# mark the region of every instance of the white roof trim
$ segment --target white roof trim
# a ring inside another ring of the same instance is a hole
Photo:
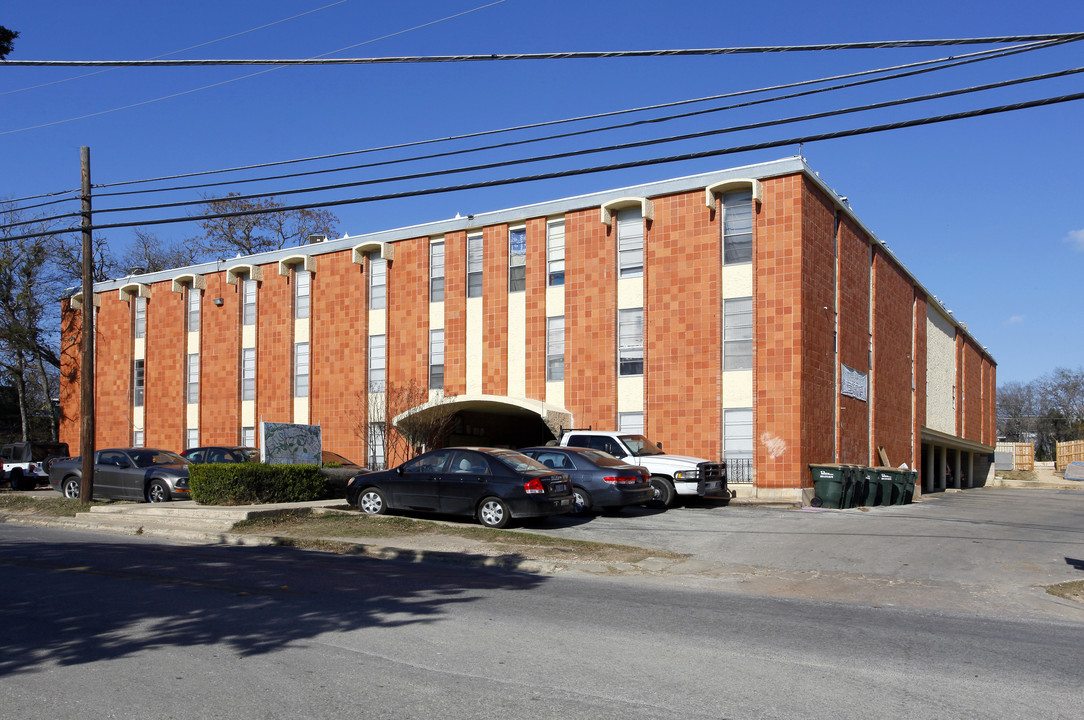
[[[172,279],[172,291],[179,293],[183,291],[186,284],[195,289],[206,290],[206,280],[204,276],[199,274],[190,273],[188,274],[182,274],[177,276]]]
[[[279,261],[278,266],[278,271],[281,276],[288,276],[290,271],[290,267],[294,265],[302,265],[304,270],[311,272],[316,272],[316,260],[314,256],[310,255],[292,255]]]
[[[249,264],[237,264],[226,269],[226,279],[228,284],[236,285],[238,277],[243,274],[248,273],[251,279],[258,281],[263,281],[262,269],[260,266]]]
[[[601,213],[601,222],[608,226],[612,224],[612,213],[617,210],[630,207],[640,206],[642,215],[645,220],[653,220],[653,205],[652,201],[645,197],[622,197],[602,204],[600,207]]]
[[[83,304],[83,292],[79,292],[72,296],[71,297],[71,307],[73,310],[80,309]],[[96,307],[101,307],[101,296],[98,294],[92,294],[92,305]]]
[[[353,246],[352,259],[353,263],[361,265],[364,261],[364,257],[367,253],[379,251],[381,258],[388,261],[394,260],[394,245],[385,242],[375,241],[369,241]]]
[[[763,194],[762,189],[762,185],[759,180],[751,178],[737,178],[739,179],[725,180],[710,185],[705,188],[705,202],[708,208],[715,208],[715,196],[722,193],[751,187],[752,195],[753,199],[758,205],[762,203]]]
[[[119,288],[119,299],[128,303],[133,295],[139,297],[146,298],[150,298],[150,286],[140,283],[128,283]]]

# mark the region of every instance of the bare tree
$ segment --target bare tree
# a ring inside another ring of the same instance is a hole
[[[57,271],[58,277],[70,287],[80,287],[82,274],[82,256],[81,239],[77,234],[67,233],[59,233],[48,238],[46,244],[50,258]],[[93,261],[93,271],[92,282],[101,282],[121,275],[120,267],[110,251],[107,240],[100,236],[95,236],[92,241]]]
[[[0,26],[0,60],[4,59],[13,49],[14,40],[20,35],[17,31],[13,31],[3,26]]]
[[[338,218],[330,212],[318,209],[275,210],[285,205],[271,198],[250,200],[245,200],[230,194],[221,198],[207,198],[202,210],[203,216],[233,213],[252,213],[219,218],[206,218],[199,222],[203,234],[193,240],[200,251],[212,257],[224,259],[238,254],[249,255],[300,244],[312,234],[333,235]]]
[[[406,383],[386,383],[381,392],[358,391],[357,395],[359,411],[355,425],[355,433],[366,440],[369,453],[367,464],[373,466],[374,448],[383,448],[385,468],[397,465],[424,451],[444,446],[454,424],[454,411],[449,402],[454,395],[440,394],[430,400],[430,390],[425,386],[412,380]],[[407,411],[419,410],[398,424],[394,423],[395,418]]]
[[[120,266],[130,274],[154,272],[192,265],[201,261],[199,250],[190,243],[161,240],[155,233],[150,232],[138,227],[135,231],[135,240],[121,256]]]

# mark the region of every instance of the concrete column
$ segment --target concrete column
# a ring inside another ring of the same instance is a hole
[[[958,490],[961,489],[961,451],[957,449],[954,453],[953,482],[953,488]]]
[[[968,452],[967,455],[966,488],[970,489],[974,487],[974,452]]]
[[[933,491],[935,474],[935,462],[936,448],[931,444],[927,447],[925,467],[923,471],[922,486],[923,492],[928,493]]]
[[[947,466],[947,448],[939,446],[938,453],[936,483],[935,489],[938,491],[945,491],[947,480],[946,474]]]

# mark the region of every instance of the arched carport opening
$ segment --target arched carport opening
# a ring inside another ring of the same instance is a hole
[[[572,416],[567,411],[535,401],[480,395],[476,396],[458,396],[439,398],[400,414],[393,419],[394,426],[416,446],[425,445],[428,449],[451,446],[482,446],[516,448],[543,444],[558,437],[561,428],[571,426]]]

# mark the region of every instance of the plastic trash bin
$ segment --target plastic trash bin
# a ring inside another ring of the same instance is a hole
[[[873,468],[867,467],[860,467],[860,504],[866,506],[874,506],[878,504],[879,492],[879,485],[877,481],[877,473]]]
[[[814,507],[841,508],[844,500],[844,475],[846,466],[839,464],[809,464],[814,487],[814,496],[810,502]]]
[[[915,487],[917,482],[918,474],[917,470],[900,471],[905,473],[906,483],[905,485],[904,496],[902,504],[909,504],[913,502]]]
[[[876,481],[879,487],[879,499],[877,504],[880,506],[893,505],[895,500],[895,487],[897,472],[895,468],[887,467],[875,467]]]

